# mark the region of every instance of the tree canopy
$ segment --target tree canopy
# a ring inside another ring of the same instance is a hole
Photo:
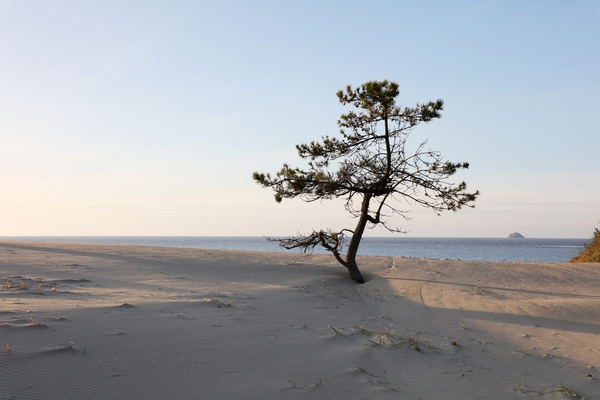
[[[346,229],[337,232],[327,229],[276,240],[286,249],[300,248],[306,251],[320,246],[331,252],[339,262],[347,268],[352,279],[360,283],[365,282],[356,263],[357,251],[365,228],[380,225],[393,232],[402,232],[388,223],[393,215],[407,216],[398,206],[403,203],[416,204],[431,209],[438,213],[445,210],[455,211],[465,206],[472,207],[479,192],[468,193],[465,181],[455,185],[447,179],[458,171],[470,167],[467,162],[455,163],[443,159],[440,152],[425,149],[427,141],[422,141],[415,151],[407,152],[406,145],[410,133],[421,123],[440,118],[444,102],[440,100],[419,104],[414,107],[403,107],[396,104],[396,99],[400,92],[397,82],[384,81],[370,81],[354,89],[350,85],[336,93],[341,104],[353,107],[348,113],[342,114],[338,122],[340,129],[340,137],[323,136],[321,140],[295,146],[300,157],[308,161],[308,169],[293,168],[286,164],[274,175],[255,172],[252,178],[259,184],[274,191],[276,201],[280,202],[285,198],[299,198],[307,202],[337,198],[345,198],[345,209],[358,220],[354,230]],[[345,256],[341,254],[347,237],[351,237]]]

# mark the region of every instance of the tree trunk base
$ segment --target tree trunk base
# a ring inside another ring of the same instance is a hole
[[[347,266],[348,271],[350,276],[352,280],[360,284],[365,283],[365,281],[361,273],[356,265],[352,266]]]

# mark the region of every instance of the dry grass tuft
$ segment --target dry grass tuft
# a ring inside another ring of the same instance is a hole
[[[370,344],[374,346],[380,346],[384,348],[389,347],[395,347],[399,346],[400,342],[400,338],[396,335],[394,331],[390,329],[386,332],[376,332],[374,335],[374,339],[370,340]]]
[[[223,306],[226,306],[231,307],[232,305],[232,300],[230,299],[224,299],[215,296],[204,300],[207,300],[205,301],[216,303],[219,308]]]
[[[390,347],[395,348],[400,347],[402,344],[423,354],[425,348],[429,349],[433,348],[429,344],[427,340],[410,336],[406,338],[398,335],[391,325],[386,331],[378,332],[365,328],[364,324],[356,328],[357,332],[373,338],[367,342],[367,346],[376,346],[386,348]]]
[[[357,332],[365,335],[370,336],[374,334],[374,332],[373,331],[366,328],[364,323],[363,325],[356,327]]]
[[[566,396],[575,398],[579,400],[591,400],[585,394],[566,383],[558,382],[558,386],[554,389],[528,389],[522,380],[517,387],[513,389],[514,391],[529,394],[534,394],[541,395],[553,393],[561,393]]]
[[[408,340],[409,346],[410,347],[414,349],[420,353],[424,353],[424,349],[430,349],[432,348],[427,339],[416,338],[411,336],[409,336],[407,340]]]
[[[473,292],[474,294],[483,295],[487,293],[486,291],[482,289],[477,286],[476,285],[473,289]]]
[[[570,384],[563,383],[559,381],[558,384],[557,391],[567,396],[576,398],[579,400],[588,400],[589,398],[578,390],[569,385]]]
[[[373,346],[379,346],[384,348],[389,347],[395,347],[399,346],[401,341],[401,337],[396,334],[395,330],[390,326],[387,331],[378,332],[365,328],[364,323],[363,325],[356,327],[357,332],[367,336],[373,337],[373,339],[369,340],[368,345]]]
[[[571,262],[575,263],[588,262],[596,263],[600,263],[600,229],[596,228],[591,242],[583,249],[581,253],[574,257]]]
[[[334,334],[334,335],[339,336],[346,337],[346,335],[340,330],[344,328],[339,328],[339,329],[334,327],[330,324],[328,324],[328,329],[326,329]]]
[[[30,318],[29,321],[30,324],[34,326],[43,327],[47,327],[47,325],[32,318]]]

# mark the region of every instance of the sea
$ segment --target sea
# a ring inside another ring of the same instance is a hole
[[[359,248],[358,255],[460,260],[506,262],[523,261],[553,263],[567,262],[581,251],[591,239],[516,238],[426,238],[398,236],[396,237],[364,237]],[[3,236],[0,240],[10,240],[23,241],[112,244],[190,248],[233,250],[247,250],[280,252],[300,250],[287,250],[261,236],[81,236]],[[316,248],[314,253],[327,253],[323,249]]]

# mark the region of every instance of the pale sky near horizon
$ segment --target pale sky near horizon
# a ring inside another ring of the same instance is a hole
[[[600,107],[600,1],[302,1],[0,1],[0,235],[283,235],[323,228],[355,228],[340,202],[306,204],[299,200],[273,201],[273,193],[251,181],[253,171],[276,173],[284,162],[302,166],[293,146],[338,133],[336,121],[347,109],[338,103],[335,91],[372,80],[388,79],[400,83],[398,103],[408,106],[441,98],[446,102],[442,118],[418,127],[411,136],[414,145],[429,139],[428,146],[451,161],[469,161],[470,169],[457,174],[455,181],[466,181],[469,189],[481,191],[475,208],[435,215],[432,211],[405,204],[413,219],[393,221],[411,236],[504,237],[516,230],[527,237],[589,238],[600,220],[600,125],[597,114]],[[367,231],[368,236],[386,236],[386,230]]]

